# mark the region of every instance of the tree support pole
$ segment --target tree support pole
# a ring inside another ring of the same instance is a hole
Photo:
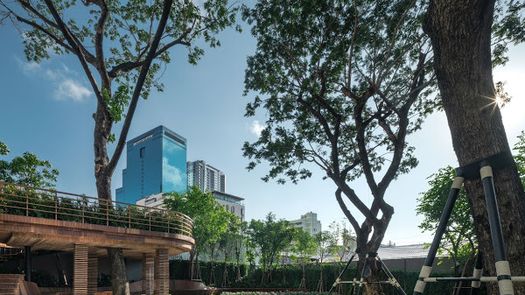
[[[514,295],[514,290],[511,278],[510,268],[505,251],[505,247],[500,218],[494,185],[492,167],[485,162],[483,166],[480,170],[480,173],[483,187],[491,234],[491,238],[494,251],[495,259],[496,273],[498,281],[499,289],[501,295]]]
[[[481,277],[483,265],[481,256],[481,252],[478,252],[477,262],[474,270],[473,277],[445,278],[430,277],[432,266],[442,237],[444,233],[453,208],[464,179],[474,180],[480,176],[485,197],[485,202],[489,223],[492,244],[494,251],[497,280],[499,288],[500,295],[514,295],[513,281],[522,281],[522,277],[516,277],[512,278],[509,264],[505,250],[505,246],[498,207],[497,199],[494,185],[493,168],[497,169],[501,169],[513,164],[512,155],[506,152],[501,152],[480,161],[475,162],[456,169],[457,176],[454,180],[451,190],[427,257],[420,273],[419,278],[414,289],[414,295],[422,295],[427,282],[450,281],[471,281],[472,294],[479,294],[480,283],[492,281],[490,277]]]
[[[413,294],[415,295],[419,295],[423,294],[426,285],[425,278],[428,278],[430,276],[433,264],[442,238],[444,234],[453,209],[458,196],[464,181],[463,177],[459,176],[455,177],[444,208],[434,237],[427,256],[420,272],[418,281],[416,283]]]

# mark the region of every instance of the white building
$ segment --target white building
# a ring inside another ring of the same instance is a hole
[[[308,212],[305,214],[301,215],[300,219],[290,221],[290,222],[294,227],[301,228],[306,232],[307,232],[312,236],[317,234],[322,231],[321,223],[317,218],[317,214],[313,212]]]
[[[216,191],[224,193],[226,184],[225,183],[225,174],[220,170],[208,164],[203,160],[193,161],[194,162],[188,161],[187,164],[187,171],[188,187],[196,186],[202,191],[212,192]]]
[[[227,210],[233,213],[237,216],[243,221],[245,217],[245,207],[243,203],[244,198],[229,194],[217,191],[213,191],[212,194],[218,203],[221,205]],[[138,200],[135,204],[142,206],[158,208],[163,208],[165,203],[163,203],[165,196],[162,194],[156,194]]]
[[[243,203],[244,198],[222,192],[216,191],[211,192],[219,204],[225,207],[225,209],[238,216],[243,222],[245,218],[245,207]]]

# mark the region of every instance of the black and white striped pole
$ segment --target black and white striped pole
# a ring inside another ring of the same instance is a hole
[[[464,181],[463,177],[459,176],[455,177],[444,208],[434,237],[427,256],[420,272],[418,281],[416,283],[413,294],[416,295],[420,295],[424,292],[426,284],[425,279],[429,277],[431,273],[432,268],[442,237],[444,234],[453,209],[458,196]]]
[[[511,276],[510,267],[506,257],[505,248],[498,207],[494,185],[492,168],[488,165],[483,165],[480,172],[484,193],[489,222],[491,237],[495,259],[496,272],[500,294],[501,295],[514,295],[514,291]]]

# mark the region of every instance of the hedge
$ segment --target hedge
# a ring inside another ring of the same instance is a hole
[[[298,288],[302,278],[302,271],[300,266],[296,265],[288,265],[279,267],[271,272],[271,281],[261,285],[262,270],[256,269],[250,271],[248,266],[241,264],[241,273],[243,277],[241,281],[235,281],[235,265],[231,264],[227,264],[229,280],[223,284],[222,279],[224,267],[224,263],[214,263],[214,280],[210,281],[211,262],[200,263],[201,275],[201,279],[206,285],[219,287],[240,288]],[[419,275],[418,272],[391,271],[407,294],[411,294]],[[323,278],[323,290],[328,291],[342,269],[344,265],[336,264],[327,264],[322,266]],[[306,289],[309,291],[317,291],[317,287],[320,277],[321,269],[318,264],[310,264],[305,266]],[[188,272],[189,262],[185,261],[176,260],[170,262],[170,277],[174,279],[188,279]],[[454,283],[432,283],[434,284],[427,284],[425,295],[435,295],[450,294],[454,286]],[[359,277],[355,268],[350,268],[341,279],[344,280],[351,280]],[[393,286],[387,285],[382,285],[384,294],[398,294]],[[352,285],[342,285],[343,294],[347,294],[351,291]],[[245,293],[234,293],[237,295],[252,295]],[[450,274],[434,274],[438,276],[441,275],[452,275]]]

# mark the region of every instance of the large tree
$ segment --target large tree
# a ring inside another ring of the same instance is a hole
[[[511,154],[497,101],[492,73],[493,64],[491,52],[493,28],[500,38],[506,38],[505,34],[510,34],[513,41],[523,39],[523,23],[519,22],[520,12],[524,4],[517,1],[500,1],[510,5],[505,8],[510,12],[503,20],[503,25],[494,26],[495,0],[479,1],[458,1],[432,0],[429,6],[424,28],[431,38],[434,55],[434,67],[438,82],[442,102],[447,118],[452,137],[453,146],[461,167],[499,153]],[[494,171],[494,179],[498,200],[504,238],[512,272],[521,275],[525,274],[525,247],[523,247],[523,236],[525,236],[525,195],[516,166],[514,161],[505,167]],[[482,186],[480,180],[467,180],[464,185],[468,195],[480,248],[485,254],[485,267],[491,275],[495,274],[494,259]],[[525,294],[525,286],[515,286],[516,294]],[[507,25],[509,20],[515,25]],[[496,293],[494,287],[491,292]]]
[[[368,252],[377,252],[395,209],[385,200],[387,189],[394,179],[417,164],[413,154],[414,149],[407,144],[407,135],[418,129],[422,119],[434,107],[433,102],[427,95],[433,80],[430,69],[430,46],[421,29],[420,16],[423,9],[418,1],[321,1],[317,0],[291,1],[259,0],[253,9],[246,9],[243,16],[253,25],[252,34],[257,38],[257,51],[248,60],[245,82],[246,94],[256,93],[255,99],[247,107],[246,116],[254,116],[259,109],[264,109],[267,119],[258,141],[244,144],[244,154],[251,159],[249,170],[265,160],[269,163],[270,169],[264,180],[275,178],[281,183],[289,179],[294,182],[312,176],[312,168],[317,167],[336,185],[335,198],[357,234],[357,248],[361,266]],[[362,176],[366,179],[373,200],[369,205],[364,201],[365,197],[354,190],[353,181]],[[348,207],[349,203],[356,209],[352,214]]]
[[[227,0],[207,0],[200,2],[184,0],[124,1],[90,0],[38,0],[30,1],[24,0],[8,1],[0,0],[1,20],[11,20],[13,24],[21,30],[25,47],[25,55],[29,61],[39,62],[55,54],[72,54],[77,60],[96,97],[97,105],[93,115],[95,126],[93,134],[94,156],[94,172],[98,197],[104,200],[111,200],[111,178],[124,148],[131,123],[140,98],[147,99],[152,89],[162,90],[163,86],[158,79],[163,66],[170,62],[170,49],[180,46],[188,50],[188,62],[195,64],[204,51],[195,45],[195,41],[201,37],[212,47],[219,45],[219,41],[214,37],[216,33],[233,24],[235,17],[235,10],[230,7]],[[126,287],[127,280],[121,248],[108,248],[108,253],[111,260],[112,270],[113,294],[117,295],[129,293]],[[124,120],[119,134],[115,133],[114,125],[122,119]]]

